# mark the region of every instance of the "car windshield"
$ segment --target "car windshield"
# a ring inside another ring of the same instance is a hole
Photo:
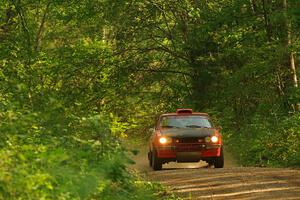
[[[165,128],[212,128],[212,125],[208,118],[201,116],[163,116],[160,122],[160,127]]]

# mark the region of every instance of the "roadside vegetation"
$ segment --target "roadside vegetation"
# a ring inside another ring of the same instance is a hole
[[[227,146],[243,165],[268,166],[300,166],[300,92],[297,79],[300,45],[299,41],[300,3],[295,0],[260,1],[238,0],[197,1],[183,0],[174,1],[156,0],[109,1],[103,0],[62,1],[58,0],[1,0],[0,5],[0,164],[0,199],[152,199],[167,198],[159,185],[146,182],[128,172],[126,165],[132,161],[127,157],[130,153],[121,141],[135,137],[145,137],[149,134],[148,129],[153,126],[154,119],[158,114],[185,107],[210,113],[222,127]]]

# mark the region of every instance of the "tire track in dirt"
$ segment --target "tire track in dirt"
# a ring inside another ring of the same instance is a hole
[[[188,169],[190,170],[183,169],[165,170],[154,172],[149,172],[148,176],[151,180],[160,182],[165,185],[170,186],[171,190],[179,196],[184,198],[197,199],[300,199],[300,170],[290,169],[251,168],[235,167],[236,168],[213,169],[207,169],[203,168],[199,169]]]
[[[141,152],[136,156],[131,157],[137,163],[131,167],[146,175],[149,180],[159,182],[169,187],[176,195],[185,199],[209,199],[213,200],[228,199],[252,200],[257,199],[300,200],[300,169],[263,168],[247,167],[238,167],[231,158],[230,155],[225,153],[225,168],[222,169],[206,168],[206,162],[192,163],[172,163],[163,165],[163,169],[160,171],[152,171],[148,164],[147,155],[147,149],[145,145],[138,148]]]

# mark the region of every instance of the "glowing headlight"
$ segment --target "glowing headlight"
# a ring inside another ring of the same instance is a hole
[[[212,142],[214,143],[218,142],[218,137],[216,136],[212,136],[211,139]]]
[[[208,143],[212,142],[213,143],[217,143],[219,140],[220,139],[216,136],[210,136],[212,137],[207,137],[205,138],[205,142]]]
[[[159,138],[159,140],[160,144],[164,144],[171,143],[172,140],[170,139],[172,138],[163,137]]]

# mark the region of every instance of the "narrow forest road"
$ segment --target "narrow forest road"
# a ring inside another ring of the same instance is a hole
[[[172,163],[163,165],[163,170],[159,171],[152,171],[148,164],[147,157],[147,146],[139,147],[140,154],[131,158],[137,163],[131,167],[146,175],[145,176],[150,180],[159,182],[169,187],[176,195],[185,199],[231,199],[252,200],[256,199],[263,200],[269,199],[288,200],[293,200],[300,199],[300,169],[295,169],[262,168],[246,167],[237,167],[227,153],[225,157],[225,168],[219,169],[206,168],[206,162],[194,163]]]

